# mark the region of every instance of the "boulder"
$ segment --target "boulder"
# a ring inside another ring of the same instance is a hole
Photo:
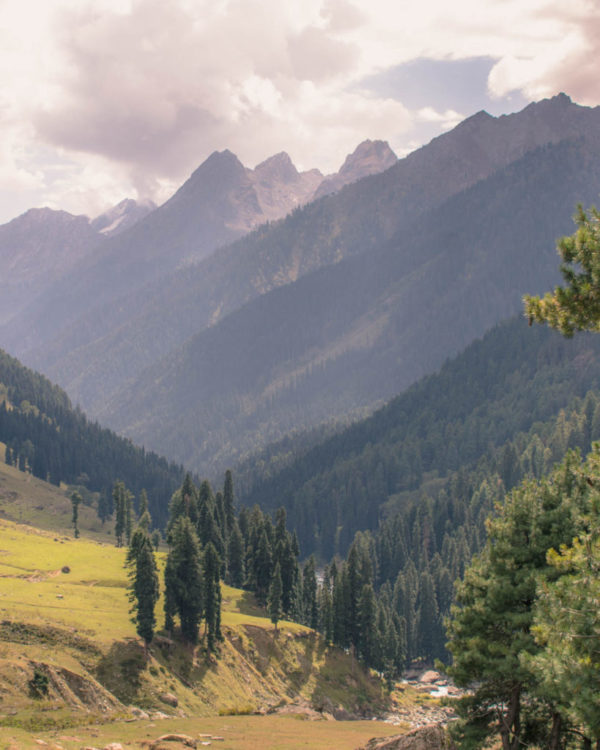
[[[170,693],[164,693],[159,696],[160,701],[164,703],[173,707],[177,707],[178,703],[178,699],[174,694]]]
[[[405,734],[384,738],[373,738],[363,747],[357,750],[455,750],[455,746],[444,727],[438,724],[435,724],[416,729]]]
[[[155,740],[154,742],[150,743],[150,747],[155,747],[159,745],[164,742],[176,742],[184,745],[188,747],[195,748],[197,747],[197,741],[193,737],[183,734],[165,734]]]
[[[423,684],[432,684],[437,681],[443,679],[439,672],[433,670],[429,670],[420,675],[419,682]]]

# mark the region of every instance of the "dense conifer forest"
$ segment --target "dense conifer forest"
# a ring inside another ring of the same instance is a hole
[[[570,340],[540,327],[530,328],[521,317],[498,326],[442,367],[439,373],[424,378],[367,419],[363,420],[316,444],[303,436],[280,444],[278,453],[268,453],[242,465],[236,472],[243,504],[259,503],[266,509],[284,505],[304,551],[328,560],[335,554],[346,554],[356,532],[376,528],[379,522],[403,506],[407,498],[416,498],[430,486],[436,486],[460,469],[473,469],[485,456],[491,471],[497,470],[508,489],[523,475],[512,456],[514,447],[503,447],[521,432],[548,430],[541,423],[551,420],[576,397],[582,397],[600,384],[599,341],[589,334]],[[600,415],[587,417],[586,432],[570,440],[585,451],[598,434]],[[541,465],[544,472],[561,459],[567,446],[550,446]]]
[[[164,527],[168,519],[167,500],[185,477],[183,468],[155,454],[135,446],[131,442],[87,419],[79,409],[73,408],[66,393],[41,375],[23,366],[14,358],[0,350],[0,440],[6,444],[6,461],[15,465],[57,485],[62,482],[72,485],[81,485],[94,492],[100,493],[98,512],[103,519],[108,518],[114,511],[112,488],[116,479],[121,479],[138,499],[142,489],[146,489],[150,509],[158,527]]]

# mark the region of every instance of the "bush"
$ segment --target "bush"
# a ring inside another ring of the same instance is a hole
[[[39,667],[35,667],[33,677],[29,682],[29,686],[31,693],[34,697],[40,698],[45,696],[48,694],[49,684],[49,677]]]

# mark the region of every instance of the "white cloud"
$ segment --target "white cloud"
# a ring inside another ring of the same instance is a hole
[[[562,0],[429,0],[418,5],[375,0],[172,0],[4,0],[0,5],[0,123],[4,131],[0,152],[0,193],[21,191],[23,208],[42,202],[91,213],[129,194],[164,199],[212,150],[230,148],[247,164],[253,164],[280,150],[287,150],[299,166],[335,170],[363,138],[385,138],[400,154],[419,142],[414,133],[451,128],[463,114],[435,105],[410,113],[400,102],[374,95],[356,85],[366,76],[416,58],[455,59],[484,55],[499,59],[489,78],[490,92],[498,97],[517,89],[534,99],[564,90],[581,103],[594,104],[600,101],[600,86],[595,68],[600,40],[600,12],[594,0],[570,0],[568,13]]]

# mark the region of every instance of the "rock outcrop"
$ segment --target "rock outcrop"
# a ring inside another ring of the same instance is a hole
[[[373,738],[364,746],[357,750],[455,750],[455,745],[442,725],[431,725],[414,730],[409,733],[385,738]]]

